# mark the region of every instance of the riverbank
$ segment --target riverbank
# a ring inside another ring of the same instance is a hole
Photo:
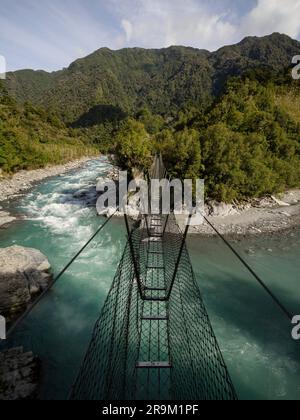
[[[44,168],[33,170],[26,170],[20,171],[13,175],[14,176],[0,178],[0,203],[16,197],[25,193],[36,183],[51,177],[61,175],[65,173],[82,167],[85,163],[94,157],[85,157],[80,159],[63,164],[52,166],[48,166]],[[5,227],[10,223],[16,219],[0,207],[0,227]]]
[[[32,187],[35,182],[38,182],[50,177],[59,175],[71,170],[78,169],[89,160],[90,160],[94,157],[85,157],[80,159],[63,164],[59,165],[52,166],[48,166],[44,168],[33,170],[26,170],[20,171],[10,177],[4,178],[0,178],[0,202],[16,196],[25,192]]]
[[[209,222],[213,224],[220,233],[227,237],[236,238],[265,235],[270,235],[281,233],[288,234],[300,227],[300,189],[294,189],[286,192],[278,196],[271,196],[258,199],[254,199],[248,202],[232,204],[219,203],[211,201],[205,205],[205,214]],[[190,227],[189,233],[194,235],[215,236],[216,232],[210,227],[208,223],[204,222],[201,226]],[[177,216],[177,220],[182,230],[185,230],[186,216]],[[117,174],[114,168],[108,173],[108,179],[117,181]],[[108,217],[114,213],[114,209],[109,209],[107,213]],[[136,213],[129,207],[130,214],[136,217]],[[123,217],[123,214],[117,212],[117,216]]]
[[[254,201],[243,207],[235,206],[224,206],[216,210],[213,214],[209,214],[209,210],[207,208],[207,217],[210,223],[214,225],[220,233],[228,237],[241,237],[267,235],[271,235],[280,233],[289,234],[300,227],[300,189],[289,191],[279,197],[272,197]],[[205,222],[202,226],[191,227],[190,234],[200,234],[208,236],[216,235],[212,228]]]
[[[277,197],[270,197],[251,201],[242,205],[228,205],[217,203],[211,203],[206,206],[206,215],[208,219],[218,230],[222,234],[228,237],[236,238],[274,234],[282,233],[287,234],[300,227],[300,189],[296,189],[287,192]],[[22,171],[9,178],[0,179],[0,202],[10,199],[23,194],[28,190],[36,183],[53,176],[61,175],[67,172],[81,167],[91,159],[91,156],[62,165],[59,165],[36,170],[26,171]],[[195,234],[207,236],[213,236],[216,234],[206,222],[202,226],[191,227],[190,234]],[[0,207],[0,227],[6,227],[16,218]],[[106,178],[117,181],[118,173],[116,168],[112,168]],[[184,229],[184,218],[179,217],[178,221],[182,229]],[[96,178],[95,180],[95,190],[96,188]]]

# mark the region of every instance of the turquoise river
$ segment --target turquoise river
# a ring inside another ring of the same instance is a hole
[[[243,399],[300,399],[300,341],[293,341],[291,337],[292,326],[278,309],[265,292],[218,238],[189,237],[188,244],[194,268],[208,312],[239,397]],[[15,332],[5,346],[20,345],[38,355],[42,362],[42,375],[39,395],[39,399],[66,399],[77,373],[88,344],[92,330],[108,292],[126,241],[126,234],[123,219],[115,219],[107,226]],[[83,168],[58,177],[50,178],[35,186],[27,195],[1,205],[22,218],[5,229],[0,230],[0,248],[16,244],[40,249],[49,259],[55,275],[64,266],[104,220],[97,216],[93,201],[95,197],[95,180],[108,172],[109,165],[105,158],[89,161]],[[288,235],[237,241],[233,244],[261,276],[293,314],[300,314],[300,230]]]

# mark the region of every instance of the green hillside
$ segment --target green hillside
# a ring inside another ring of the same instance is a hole
[[[115,153],[119,165],[125,168],[145,169],[150,164],[154,152],[160,150],[173,177],[205,178],[207,196],[222,201],[243,200],[300,186],[300,87],[298,82],[292,81],[290,70],[292,56],[300,54],[300,43],[284,35],[274,34],[263,38],[250,37],[233,46],[227,46],[213,53],[186,47],[174,47],[158,50],[130,49],[114,51],[104,48],[71,64],[69,68],[53,73],[27,70],[10,73],[5,85],[7,92],[1,96],[0,115],[0,168],[10,171],[68,160],[94,150]]]
[[[174,47],[159,50],[129,49],[114,51],[103,48],[84,58],[77,60],[66,69],[52,73],[26,70],[8,74],[7,86],[9,93],[20,101],[29,101],[37,105],[52,109],[59,113],[67,123],[73,123],[96,106],[105,105],[116,107],[124,112],[132,113],[145,106],[157,114],[168,115],[172,112],[180,110],[185,103],[201,105],[211,102],[215,96],[219,94],[229,76],[239,75],[252,68],[262,67],[271,69],[277,73],[290,65],[293,56],[300,53],[300,43],[284,35],[274,34],[263,38],[250,37],[245,39],[237,45],[225,47],[213,53],[192,48]]]
[[[125,167],[144,169],[149,165],[149,155],[157,150],[161,152],[169,172],[176,178],[201,178],[205,179],[207,197],[227,202],[258,197],[283,191],[289,187],[300,187],[300,124],[298,107],[300,92],[300,85],[283,76],[277,79],[265,78],[266,82],[260,82],[253,76],[230,78],[223,93],[212,104],[205,108],[189,106],[180,111],[175,119],[151,136],[151,140],[143,133],[140,122],[135,126],[130,118],[123,122],[117,136],[117,147],[118,163]],[[153,121],[157,120],[157,116],[152,116]]]
[[[71,129],[66,127],[59,117],[53,113],[50,113],[41,108],[35,107],[28,103],[22,105],[17,104],[15,100],[9,97],[2,84],[0,86],[0,168],[2,172],[7,173],[14,172],[23,169],[33,169],[42,167],[48,164],[55,164],[67,162],[83,156],[96,155],[97,149],[87,139]]]

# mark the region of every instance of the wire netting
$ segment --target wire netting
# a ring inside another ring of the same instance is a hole
[[[236,394],[215,336],[196,281],[187,249],[184,243],[184,236],[178,227],[174,214],[165,217],[159,216],[148,216],[134,225],[107,299],[95,327],[90,345],[73,389],[71,398],[77,400],[229,400],[236,399]],[[181,256],[177,272],[174,271],[180,254]],[[183,253],[179,253],[183,244]]]

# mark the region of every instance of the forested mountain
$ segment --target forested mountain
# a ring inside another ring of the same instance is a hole
[[[8,75],[5,94],[0,95],[0,168],[10,171],[26,167],[35,167],[50,162],[63,160],[70,154],[85,154],[88,148],[115,153],[120,167],[146,169],[150,164],[156,151],[161,151],[169,171],[178,178],[205,178],[207,197],[228,202],[266,195],[300,185],[300,83],[292,79],[290,70],[292,57],[300,54],[300,43],[284,35],[274,34],[263,38],[249,37],[236,45],[224,47],[214,53],[185,47],[172,47],[160,50],[128,49],[117,51],[101,49],[87,57],[76,61],[67,69],[52,73],[41,71],[22,70]]]
[[[275,73],[289,67],[293,56],[300,53],[300,43],[286,36],[275,33],[273,35],[261,38],[251,37],[245,39],[237,45],[224,47],[213,53],[204,50],[182,47],[172,47],[160,50],[126,49],[115,51],[103,48],[84,58],[77,60],[66,69],[51,73],[40,71],[23,70],[8,74],[7,87],[9,93],[20,101],[29,101],[36,105],[44,106],[58,112],[67,123],[74,123],[78,120],[84,123],[82,116],[93,114],[94,106],[107,105],[123,112],[132,113],[144,106],[158,114],[167,115],[172,111],[178,111],[186,103],[206,105],[212,101],[214,97],[220,93],[229,76],[240,75],[252,68],[267,68]]]
[[[227,82],[223,92],[210,106],[204,108],[188,106],[181,110],[172,121],[161,125],[159,117],[145,111],[134,119],[127,119],[122,122],[115,138],[116,142],[115,149],[119,165],[125,168],[137,167],[142,171],[149,166],[154,152],[161,152],[168,170],[174,178],[205,179],[206,196],[219,201],[229,202],[263,196],[283,191],[288,188],[300,186],[300,86],[288,76],[282,75],[270,80],[267,76],[264,81],[258,81],[257,77],[264,79],[260,69],[258,76],[254,71],[248,75],[230,78]]]
[[[24,169],[33,169],[42,167],[48,164],[57,164],[67,162],[83,156],[96,155],[98,150],[85,136],[73,129],[66,127],[59,117],[53,113],[48,112],[41,108],[33,106],[30,103],[18,104],[9,94],[0,82],[0,172],[9,173]]]

